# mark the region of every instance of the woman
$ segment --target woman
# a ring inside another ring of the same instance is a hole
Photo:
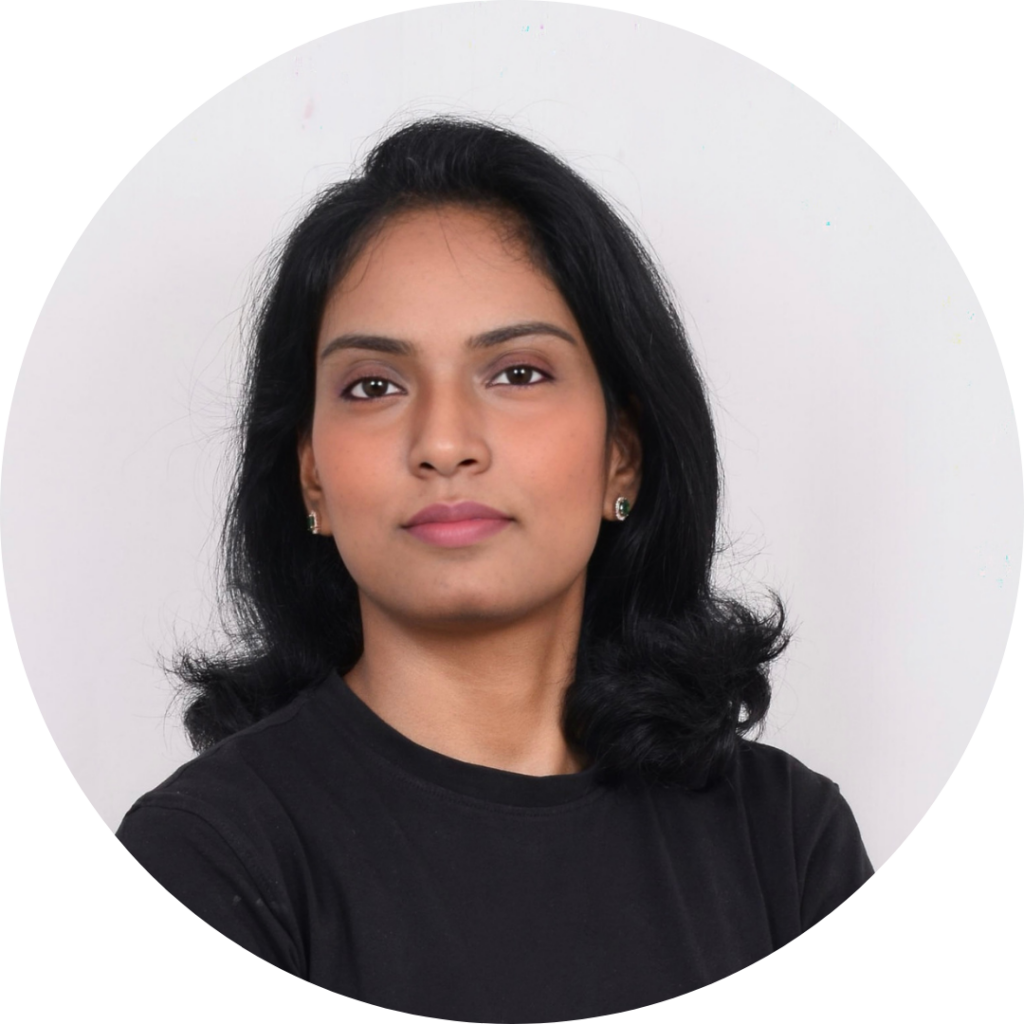
[[[132,807],[117,835],[155,877],[214,927],[279,967],[346,995],[407,1012],[467,1021],[553,1021],[613,1013],[672,997],[727,975],[779,947],[829,913],[872,873],[854,819],[835,785],[779,750],[744,740],[769,708],[768,668],[787,642],[781,605],[765,616],[713,593],[710,580],[717,519],[718,462],[708,404],[679,320],[651,258],[601,197],[554,156],[505,129],[443,118],[410,124],[375,147],[359,176],[324,191],[283,247],[253,335],[239,465],[224,536],[234,646],[221,656],[182,655],[177,669],[192,691],[185,722],[200,756]]]

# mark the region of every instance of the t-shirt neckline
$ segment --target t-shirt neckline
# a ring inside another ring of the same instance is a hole
[[[597,769],[593,765],[579,772],[559,775],[537,776],[522,774],[459,760],[418,744],[401,733],[381,718],[354,693],[337,671],[332,671],[320,687],[351,739],[369,747],[403,772],[452,792],[493,803],[522,807],[548,807],[575,802],[597,789]]]

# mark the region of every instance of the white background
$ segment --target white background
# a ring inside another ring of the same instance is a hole
[[[4,450],[0,520],[8,601],[22,660],[49,729],[78,783],[113,830],[133,802],[191,756],[160,658],[194,635],[210,649],[217,534],[225,506],[240,364],[239,316],[264,253],[320,185],[348,175],[353,158],[399,118],[455,109],[504,119],[551,147],[605,191],[650,242],[675,290],[699,362],[707,374],[723,463],[726,548],[716,568],[723,583],[749,600],[770,583],[785,597],[796,638],[777,668],[765,739],[836,781],[852,807],[874,865],[881,866],[917,824],[953,770],[979,719],[1003,654],[1017,590],[1024,517],[1020,451],[1007,383],[979,299],[929,215],[881,158],[832,113],[783,78],[717,42],[630,14],[558,3],[454,4],[372,20],[286,53],[227,88],[174,128],[132,170],[90,222],[49,293],[21,368]],[[42,500],[59,479],[62,498]]]

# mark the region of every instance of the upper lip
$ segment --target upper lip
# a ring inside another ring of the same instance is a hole
[[[432,504],[422,509],[403,525],[409,527],[434,522],[449,522],[476,519],[509,519],[510,517],[495,509],[479,503],[470,501],[464,501],[453,504]]]

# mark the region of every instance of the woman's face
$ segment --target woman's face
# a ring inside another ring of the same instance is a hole
[[[452,625],[516,619],[581,591],[602,518],[613,519],[616,496],[634,500],[639,484],[639,450],[628,424],[608,440],[605,404],[598,374],[574,317],[552,282],[532,263],[507,217],[457,205],[397,213],[368,243],[328,299],[318,337],[315,405],[311,432],[299,445],[300,474],[307,507],[318,514],[320,532],[331,535],[362,596],[393,617],[422,625]],[[423,523],[439,515],[455,521]],[[463,502],[487,508],[457,508]]]

